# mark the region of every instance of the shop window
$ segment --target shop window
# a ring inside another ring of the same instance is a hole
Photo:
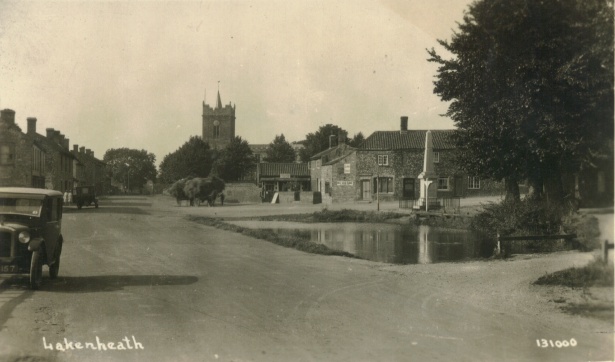
[[[391,177],[381,177],[377,178],[374,178],[373,189],[375,194],[376,193],[393,193],[393,178]]]

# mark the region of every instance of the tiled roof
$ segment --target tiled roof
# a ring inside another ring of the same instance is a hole
[[[343,154],[353,153],[351,152],[356,150],[352,147],[351,146],[346,144],[342,144],[331,148],[328,148],[310,157],[311,160],[316,160],[321,158],[326,155],[329,156],[334,153],[333,157],[337,158]],[[339,148],[340,152],[337,152]]]
[[[427,130],[410,130],[403,132],[399,131],[377,131],[368,137],[359,148],[361,150],[378,150],[401,149],[424,149],[425,145],[425,137]],[[433,149],[453,149],[455,146],[451,138],[454,130],[432,130]]]
[[[33,139],[34,141],[38,141],[41,146],[47,145],[47,146],[52,148],[56,151],[65,155],[72,158],[77,158],[67,149],[66,149],[60,145],[56,142],[44,136],[37,133],[35,133]]]
[[[289,174],[292,176],[310,176],[309,168],[307,163],[259,163],[260,177],[278,177],[282,174]]]

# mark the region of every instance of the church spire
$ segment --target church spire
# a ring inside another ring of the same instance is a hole
[[[222,109],[222,104],[219,91],[219,85],[220,81],[218,81],[218,88],[217,99],[217,103],[216,108],[218,109]]]

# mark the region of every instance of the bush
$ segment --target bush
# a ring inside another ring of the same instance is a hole
[[[532,284],[541,285],[559,285],[571,287],[591,287],[595,286],[604,287],[613,287],[614,280],[613,273],[614,272],[612,264],[606,264],[599,260],[595,260],[583,268],[571,268],[556,272],[551,274],[547,274],[537,280]]]
[[[484,211],[473,218],[470,225],[471,230],[484,234],[496,240],[497,234],[509,236],[542,235],[573,234],[578,235],[572,246],[584,250],[591,250],[600,246],[598,238],[600,234],[597,219],[589,215],[571,214],[565,207],[556,207],[544,202],[525,200],[521,202],[512,202],[492,203],[484,207]],[[570,249],[570,244],[562,241],[546,240],[531,241],[527,240],[520,240],[508,245],[508,252],[547,252]]]
[[[472,230],[486,234],[495,237],[498,233],[501,235],[539,235],[556,234],[560,232],[563,225],[562,219],[565,214],[561,208],[554,207],[542,202],[525,200],[520,202],[510,202],[492,203],[484,207],[484,211],[475,216],[472,220],[470,226]]]

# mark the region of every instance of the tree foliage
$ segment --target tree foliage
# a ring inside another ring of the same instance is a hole
[[[278,136],[276,135],[273,141],[269,145],[266,151],[265,162],[284,163],[290,163],[295,161],[296,157],[295,151],[290,143],[286,141],[285,136],[282,134]]]
[[[358,148],[365,140],[365,138],[362,132],[358,132],[358,133],[354,135],[352,139],[349,141],[349,145],[353,147]]]
[[[333,146],[337,145],[337,136],[341,133],[347,134],[346,131],[338,126],[330,124],[320,126],[316,132],[307,134],[306,138],[303,142],[304,148],[299,151],[300,157],[302,162],[308,162],[312,156],[330,147],[330,136],[335,136],[332,141]]]
[[[155,180],[156,176],[155,155],[144,150],[131,149],[127,148],[120,148],[116,149],[110,149],[106,151],[103,159],[107,166],[107,170],[111,174],[114,181],[122,184],[126,187],[130,187],[130,189],[143,187],[148,180]]]
[[[213,155],[209,145],[200,136],[192,136],[190,139],[174,152],[166,155],[160,165],[160,179],[166,183],[171,183],[183,178],[190,177],[207,177],[211,171],[213,160]]]
[[[222,151],[216,153],[214,157],[213,173],[225,181],[236,181],[240,180],[255,169],[255,162],[253,154],[247,141],[242,139],[240,136],[236,136]]]
[[[548,0],[542,1],[520,0],[482,0],[473,3],[450,41],[438,41],[453,56],[447,59],[431,48],[429,61],[439,64],[434,91],[442,100],[451,102],[446,115],[453,119],[458,129],[455,138],[460,151],[459,163],[468,173],[500,180],[505,179],[509,185],[526,178],[538,198],[543,187],[552,199],[561,199],[563,194],[561,176],[563,172],[577,171],[598,155],[608,152],[607,146],[613,138],[613,0]]]

